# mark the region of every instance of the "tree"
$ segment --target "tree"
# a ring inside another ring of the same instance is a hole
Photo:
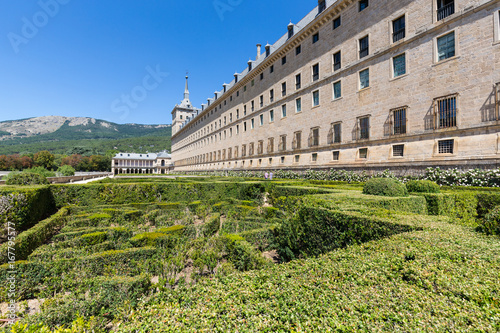
[[[68,165],[76,169],[82,159],[82,155],[77,154],[73,154],[73,155],[65,157],[62,160],[62,165]]]
[[[48,151],[40,151],[34,155],[34,161],[36,165],[41,166],[49,170],[50,168],[51,170],[54,165],[54,160],[55,158],[53,154],[52,154]]]
[[[75,174],[75,169],[72,167],[68,165],[65,165],[58,168],[57,173],[62,175],[63,176],[74,176]]]

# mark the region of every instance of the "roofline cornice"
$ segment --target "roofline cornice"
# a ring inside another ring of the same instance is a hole
[[[291,50],[310,36],[329,21],[340,14],[344,9],[357,0],[339,0],[320,14],[304,28],[287,41],[256,67],[241,80],[228,90],[204,110],[189,122],[194,122],[216,108],[218,103],[214,102],[221,99],[225,96],[229,96],[247,84],[258,75],[284,56]],[[189,126],[185,126],[172,136],[172,139],[180,135]]]

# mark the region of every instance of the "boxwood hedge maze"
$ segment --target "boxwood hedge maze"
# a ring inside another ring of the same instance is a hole
[[[448,332],[456,331],[500,332],[500,256],[499,219],[500,190],[491,188],[444,188],[428,182],[404,185],[379,180],[350,184],[332,181],[290,180],[266,181],[248,178],[193,178],[169,180],[157,178],[107,180],[85,185],[52,185],[33,187],[0,187],[0,220],[5,227],[0,233],[0,298],[4,332]]]

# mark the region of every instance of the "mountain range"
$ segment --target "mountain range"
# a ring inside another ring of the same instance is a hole
[[[77,153],[85,155],[94,154],[104,154],[110,151],[137,152],[156,152],[170,149],[171,125],[118,124],[103,120],[86,117],[45,116],[41,117],[0,122],[0,154],[20,154],[35,153],[41,150],[47,150],[57,154],[70,154]]]

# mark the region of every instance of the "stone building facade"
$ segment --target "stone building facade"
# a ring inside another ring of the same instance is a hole
[[[166,152],[162,152],[157,154],[151,153],[144,154],[128,153],[117,153],[112,159],[112,172],[114,175],[123,174],[168,174],[173,169],[173,165],[171,161],[171,155]]]
[[[243,72],[234,74],[234,79],[198,110],[189,111],[181,121],[173,111],[173,123],[172,156],[176,171],[202,171],[209,170],[339,168],[348,169],[424,168],[428,166],[498,167],[500,152],[499,112],[500,98],[500,0],[318,0],[318,6],[297,24],[290,23],[284,36],[273,45],[258,46],[257,57]]]

